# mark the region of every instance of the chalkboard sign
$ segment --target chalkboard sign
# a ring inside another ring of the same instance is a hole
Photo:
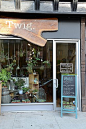
[[[66,96],[75,96],[75,76],[70,76],[72,75],[68,76],[64,75],[66,76],[63,76],[63,95]]]
[[[61,118],[63,115],[63,113],[75,113],[76,115],[76,119],[77,117],[77,75],[73,74],[62,74],[61,77]],[[63,101],[67,98],[68,98],[68,102],[67,100],[65,101]],[[69,101],[70,98],[71,101]]]

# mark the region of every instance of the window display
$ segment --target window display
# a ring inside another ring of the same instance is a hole
[[[1,101],[3,105],[4,104],[11,103],[9,104],[18,103],[32,103],[53,102],[53,78],[52,53],[53,53],[52,48],[52,41],[47,41],[46,45],[43,47],[38,46],[31,43],[25,40],[21,39],[7,39],[9,40],[4,39],[2,40],[0,40],[0,79],[2,82],[2,97]]]

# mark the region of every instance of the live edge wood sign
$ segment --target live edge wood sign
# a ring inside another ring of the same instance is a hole
[[[40,46],[44,46],[47,40],[41,37],[41,33],[44,31],[54,31],[58,30],[58,19],[54,18],[56,19],[51,18],[53,19],[0,19],[0,34],[11,35],[13,35],[21,37],[35,44]]]

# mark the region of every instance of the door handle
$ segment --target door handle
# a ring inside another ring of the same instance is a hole
[[[54,79],[54,83],[56,86],[57,89],[58,87],[58,79]]]
[[[58,79],[56,79],[56,88],[58,88]]]

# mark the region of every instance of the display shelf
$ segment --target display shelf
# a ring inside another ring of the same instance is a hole
[[[29,74],[29,86],[31,90],[35,90],[35,89],[39,90],[39,74]]]
[[[76,98],[76,96],[61,96],[64,98]]]

